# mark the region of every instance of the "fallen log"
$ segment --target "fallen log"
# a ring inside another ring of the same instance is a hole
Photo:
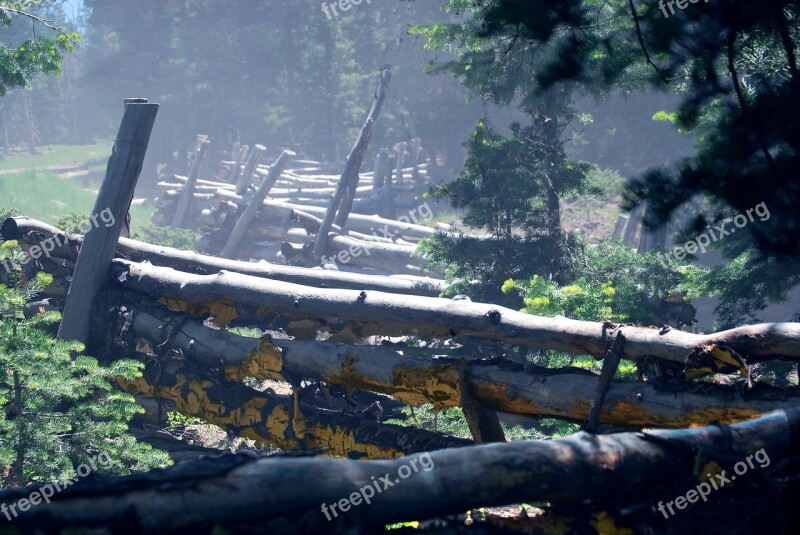
[[[161,246],[157,246],[121,237],[116,250],[125,257],[137,262],[147,261],[153,264],[201,274],[217,273],[223,270],[244,273],[253,276],[317,287],[346,288],[356,290],[376,290],[413,295],[438,295],[445,290],[445,282],[427,277],[365,275],[318,269],[312,269],[272,264],[262,261],[257,263],[229,260]],[[83,238],[78,235],[69,235],[51,225],[26,217],[7,218],[0,228],[0,235],[7,240],[16,240],[27,246],[39,245],[48,240],[64,245],[55,247],[51,255],[55,257],[75,261]]]
[[[143,311],[133,306],[131,326],[134,333],[150,340],[168,339],[167,349],[175,349],[204,366],[224,368],[227,380],[240,380],[246,377],[284,381],[292,377],[320,380],[355,390],[365,390],[386,394],[413,405],[432,403],[438,409],[460,406],[463,387],[458,374],[459,360],[465,365],[469,391],[479,402],[498,411],[536,417],[554,417],[581,422],[586,422],[599,378],[595,373],[575,368],[559,369],[534,368],[526,370],[503,361],[464,361],[455,357],[432,359],[434,352],[408,347],[393,349],[385,347],[263,338],[245,338],[226,331],[209,329],[200,322],[191,320],[177,323],[175,314],[155,310]],[[612,384],[600,414],[600,423],[625,427],[683,427],[738,422],[778,409],[800,408],[800,392],[758,386],[746,395],[734,387],[704,384],[663,386],[651,383],[618,381]],[[163,325],[178,325],[168,333],[163,332]]]
[[[321,219],[313,215],[297,210],[291,210],[290,221],[296,222],[309,233],[318,233],[321,223]],[[405,241],[401,239],[393,239],[372,235],[365,234],[353,231],[344,231],[339,227],[333,224],[332,231],[342,235],[346,235],[363,241],[383,243],[394,243],[404,245],[413,246],[414,244]]]
[[[475,336],[515,345],[590,355],[600,357],[604,354],[615,330],[624,333],[625,342],[620,349],[621,358],[633,360],[648,356],[684,363],[690,353],[703,346],[724,345],[747,357],[749,362],[780,358],[800,360],[800,323],[776,323],[744,326],[708,335],[702,335],[681,331],[575,320],[561,317],[544,317],[526,314],[495,305],[468,301],[415,296],[399,296],[387,293],[309,287],[257,278],[237,273],[221,272],[214,275],[195,275],[166,268],[115,259],[110,274],[112,284],[159,298],[168,298],[197,306],[206,303],[221,304],[221,298],[237,304],[233,317],[248,306],[259,311],[253,317],[269,315],[312,320],[315,325],[349,327],[352,332],[363,336],[413,334],[423,337]]]
[[[586,533],[591,525],[606,533],[686,533],[694,529],[717,533],[752,532],[794,532],[798,523],[790,508],[798,502],[797,463],[797,438],[800,434],[800,411],[777,411],[758,419],[724,428],[717,426],[685,430],[599,435],[579,433],[563,439],[548,441],[522,441],[437,451],[389,461],[362,461],[301,457],[260,458],[242,454],[188,461],[160,471],[123,477],[83,479],[16,518],[11,527],[29,531],[53,527],[83,529],[105,526],[135,533],[160,533],[177,530],[241,529],[245,526],[280,533],[289,524],[294,533],[317,533],[360,526],[382,531],[385,524],[460,514],[471,509],[520,503],[540,503],[578,510]],[[10,504],[29,496],[33,487],[0,491],[0,500]],[[694,492],[693,504],[701,491],[704,503],[687,508],[687,490]],[[667,503],[674,516],[667,517]]]
[[[416,452],[468,445],[471,441],[420,429],[379,423],[372,414],[350,413],[319,409],[301,402],[297,395],[281,395],[268,391],[261,392],[242,384],[243,377],[226,378],[226,373],[220,368],[202,367],[193,361],[157,347],[163,340],[154,332],[155,340],[129,337],[127,312],[112,314],[112,322],[109,326],[109,310],[106,306],[97,316],[93,333],[93,344],[97,357],[107,361],[121,357],[137,359],[145,363],[142,377],[132,380],[118,379],[121,388],[130,394],[168,402],[181,414],[203,419],[241,437],[255,440],[284,449],[325,449],[324,454],[352,458],[390,458]],[[105,294],[105,304],[114,298],[109,294]],[[148,341],[150,347],[141,343]]]
[[[432,228],[411,223],[407,223],[375,216],[352,213],[348,217],[348,228],[357,229],[363,232],[376,232],[380,235],[386,237],[394,235],[401,236],[405,238],[427,238],[433,236],[437,231]],[[324,215],[326,209],[318,207],[298,205],[268,199],[264,201],[265,211],[286,218],[294,208],[316,216]],[[241,206],[246,205],[246,200],[236,194],[223,190],[217,190],[216,197],[221,200],[229,200]]]

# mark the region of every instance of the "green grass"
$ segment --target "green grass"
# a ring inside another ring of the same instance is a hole
[[[111,153],[112,142],[105,142],[92,145],[55,145],[38,147],[39,154],[35,155],[19,154],[10,155],[0,160],[0,170],[41,168],[51,166],[83,165],[87,162],[99,160],[107,160]]]
[[[69,180],[61,179],[53,171],[35,171],[31,170],[19,174],[7,175],[0,175],[0,213],[5,209],[15,209],[22,215],[38,219],[52,225],[57,225],[57,221],[62,217],[71,214],[78,214],[82,220],[91,216],[96,200],[96,190],[84,187],[79,180]],[[149,241],[156,241],[161,234],[168,234],[167,230],[162,229],[158,237],[149,236],[155,232],[150,220],[156,208],[150,207],[133,206],[130,211],[132,219],[131,232]],[[187,244],[193,243],[193,234],[174,246],[186,248]],[[189,231],[183,231],[188,237]],[[182,232],[175,229],[175,234]],[[73,232],[76,229],[66,229]]]
[[[90,215],[94,205],[96,194],[83,188],[80,183],[76,181],[60,179],[56,174],[50,171],[29,171],[19,174],[0,176],[0,208],[15,208],[24,215],[38,219],[51,224],[55,224],[58,218],[70,213],[86,214]]]

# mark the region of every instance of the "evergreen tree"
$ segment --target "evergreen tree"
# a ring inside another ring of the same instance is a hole
[[[709,274],[704,288],[721,296],[722,325],[729,326],[750,319],[771,300],[781,300],[800,280],[797,267],[800,260],[800,217],[796,209],[800,196],[797,179],[800,118],[800,77],[797,66],[798,17],[800,5],[796,0],[770,0],[762,4],[732,0],[695,4],[671,14],[666,3],[636,4],[630,1],[558,0],[549,1],[489,0],[480,3],[452,0],[447,4],[471,13],[468,26],[461,29],[440,25],[428,31],[441,42],[458,42],[469,56],[483,62],[465,62],[459,74],[466,80],[471,79],[486,93],[510,98],[515,94],[525,106],[529,95],[565,86],[601,97],[614,91],[626,92],[647,87],[674,91],[681,97],[677,111],[662,115],[698,139],[697,153],[674,168],[657,167],[629,181],[626,197],[627,208],[648,201],[646,223],[653,228],[664,224],[678,209],[701,198],[707,201],[691,218],[685,235],[693,236],[706,229],[709,222],[745,212],[763,201],[773,217],[725,238],[722,247],[728,259],[736,261]],[[537,51],[540,61],[530,71],[521,63],[512,68],[495,69],[496,63],[512,55],[523,42]],[[496,48],[494,54],[486,54],[480,43],[493,39],[506,44],[507,50]],[[731,280],[757,285],[759,296],[746,284],[731,284]],[[482,76],[473,72],[483,65],[488,71]],[[532,92],[520,91],[521,86],[535,88]]]
[[[422,245],[431,262],[444,268],[451,284],[448,294],[463,293],[492,302],[506,301],[499,285],[508,278],[526,279],[536,274],[560,281],[570,280],[574,271],[568,245],[572,241],[562,235],[560,221],[555,222],[555,232],[549,224],[551,215],[548,204],[548,194],[553,190],[558,197],[586,189],[588,165],[567,163],[562,147],[548,143],[548,123],[543,120],[538,123],[524,128],[517,124],[511,125],[511,136],[501,136],[487,123],[481,121],[467,145],[469,153],[464,169],[458,179],[434,191],[435,198],[448,198],[454,207],[464,210],[463,224],[469,228],[487,231],[490,235],[481,237],[440,233]],[[555,172],[559,180],[552,180]]]
[[[100,366],[94,357],[82,356],[72,358],[71,354],[82,350],[81,344],[57,340],[45,331],[46,326],[59,321],[59,313],[27,305],[33,297],[53,281],[50,275],[41,273],[25,284],[21,284],[21,273],[12,270],[11,277],[16,280],[18,289],[0,285],[0,466],[10,467],[5,485],[23,485],[29,482],[45,482],[75,478],[75,468],[103,454],[111,461],[97,467],[97,475],[125,474],[165,466],[171,463],[167,454],[137,441],[128,432],[128,423],[135,414],[143,411],[130,396],[114,385],[115,378],[133,379],[139,376],[142,364],[131,360],[116,360],[108,366]],[[14,241],[1,244],[0,261],[23,254]]]
[[[450,72],[472,93],[496,105],[516,104],[527,117],[528,126],[512,125],[510,137],[503,137],[482,121],[467,146],[470,155],[459,179],[434,193],[439,198],[449,198],[454,207],[467,209],[463,224],[491,232],[491,241],[463,237],[455,238],[441,234],[424,246],[433,263],[445,267],[453,285],[450,291],[459,291],[483,299],[506,301],[499,287],[505,279],[538,275],[561,282],[570,280],[574,275],[570,257],[570,246],[575,240],[565,236],[561,222],[560,203],[562,198],[593,190],[588,177],[589,165],[569,161],[563,147],[562,134],[566,123],[576,118],[571,108],[572,92],[569,86],[562,85],[544,90],[535,80],[551,50],[513,32],[488,35],[480,17],[481,11],[474,3],[464,0],[446,0],[443,6],[447,12],[468,14],[462,21],[417,27],[411,31],[428,37],[428,47],[451,51],[457,58],[430,64],[429,73]]]

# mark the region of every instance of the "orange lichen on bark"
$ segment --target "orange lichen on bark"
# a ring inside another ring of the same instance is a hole
[[[235,307],[235,302],[228,299],[219,299],[196,303],[191,303],[163,296],[156,301],[164,305],[172,311],[177,312],[185,312],[196,317],[206,318],[211,317],[213,323],[217,326],[221,327],[225,326],[238,317]]]
[[[283,368],[281,349],[273,346],[270,335],[265,335],[260,341],[258,349],[251,350],[246,360],[241,364],[234,366],[225,367],[224,371],[226,380],[238,382],[249,376],[259,380],[269,379],[279,381],[283,381],[286,379],[280,373]]]

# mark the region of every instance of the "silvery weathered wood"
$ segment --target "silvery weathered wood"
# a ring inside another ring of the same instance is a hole
[[[106,283],[109,268],[117,247],[117,243],[134,195],[135,188],[142,166],[159,105],[143,103],[127,103],[125,110],[103,181],[95,205],[92,217],[98,219],[105,210],[111,213],[114,219],[108,226],[97,224],[85,235],[85,243],[79,255],[68,294],[58,334],[59,339],[80,341],[84,344],[88,342],[92,309],[95,297]]]

